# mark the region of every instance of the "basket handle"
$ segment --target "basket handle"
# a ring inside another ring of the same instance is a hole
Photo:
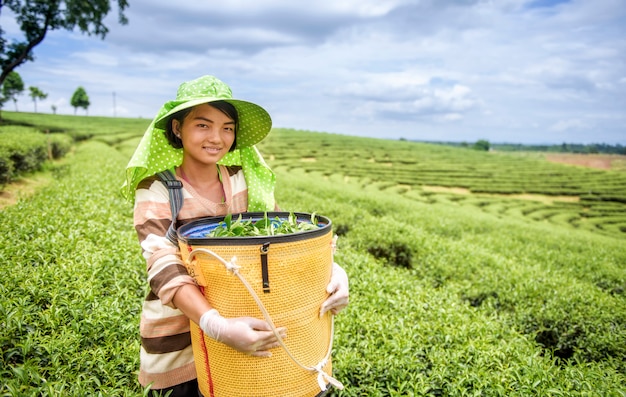
[[[334,317],[331,313],[331,327],[330,340],[327,352],[324,358],[316,366],[311,367],[301,364],[291,353],[281,337],[264,305],[252,287],[245,278],[239,271],[240,266],[236,265],[236,257],[233,257],[229,262],[211,250],[203,248],[195,248],[189,254],[187,261],[189,264],[194,260],[197,253],[203,253],[212,256],[223,264],[227,270],[236,276],[241,281],[255,301],[262,313],[266,321],[270,326],[280,345],[294,363],[303,369],[313,373],[317,373],[317,380],[321,390],[325,392],[327,382],[340,390],[344,388],[343,384],[339,381],[323,371],[323,368],[330,358],[332,350],[334,335]]]

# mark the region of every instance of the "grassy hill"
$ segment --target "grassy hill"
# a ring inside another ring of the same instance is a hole
[[[333,365],[336,377],[347,386],[340,396],[525,396],[529,395],[626,396],[626,247],[624,243],[624,174],[549,163],[533,156],[481,152],[429,144],[360,138],[277,128],[259,147],[278,175],[277,199],[283,209],[319,213],[332,218],[334,231],[340,236],[336,259],[347,269],[351,284],[351,305],[338,317]],[[3,113],[3,117],[46,128],[54,127],[83,138],[64,162],[52,168],[55,182],[35,195],[0,211],[0,318],[4,319],[0,335],[2,395],[74,395],[141,396],[142,391],[135,382],[138,363],[138,317],[146,287],[144,266],[132,227],[132,204],[124,202],[118,194],[126,163],[149,121],[137,120]]]

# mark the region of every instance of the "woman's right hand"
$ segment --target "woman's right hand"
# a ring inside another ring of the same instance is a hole
[[[270,357],[272,352],[268,351],[280,345],[276,336],[267,322],[262,320],[250,317],[226,318],[222,317],[214,308],[203,314],[200,320],[199,324],[202,330],[210,337],[240,352],[258,357]],[[282,327],[276,330],[283,340],[286,336],[286,328]]]

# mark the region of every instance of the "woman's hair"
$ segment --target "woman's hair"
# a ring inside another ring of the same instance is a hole
[[[184,120],[194,107],[190,107],[175,113],[168,118],[166,125],[165,135],[170,145],[176,149],[179,149],[183,147],[181,139],[177,137],[173,130],[172,124],[173,120],[177,120],[182,125]],[[228,151],[234,151],[236,147],[238,126],[238,114],[235,106],[228,102],[224,101],[214,101],[207,104],[219,110],[234,121],[235,125],[235,138],[232,145]]]

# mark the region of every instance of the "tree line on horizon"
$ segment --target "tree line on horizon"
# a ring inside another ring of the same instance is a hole
[[[497,144],[493,145],[495,149],[502,151],[532,151],[556,153],[594,154],[613,154],[626,155],[626,146],[619,144],[614,145],[603,143],[580,144],[574,143],[564,143],[560,144],[546,145],[533,145],[511,144]]]
[[[17,104],[17,97],[23,93],[25,88],[24,83],[20,75],[17,72],[13,71],[9,73],[4,81],[0,90],[0,109],[4,108],[4,104],[10,100],[14,101],[15,107],[15,111],[18,111]],[[74,107],[74,114],[76,114],[78,108],[82,108],[87,112],[90,105],[90,101],[86,91],[82,86],[79,86],[73,94],[70,100],[71,107]],[[29,95],[34,103],[34,112],[37,113],[37,100],[42,100],[48,98],[48,93],[44,92],[37,87],[33,86],[29,86]],[[51,106],[54,114],[56,114],[56,104]]]
[[[77,28],[83,34],[99,36],[103,40],[108,32],[107,26],[102,23],[111,10],[113,4],[117,2],[118,14],[118,22],[125,25],[128,21],[123,11],[129,6],[127,0],[94,0],[89,2],[69,0],[48,0],[33,2],[26,0],[0,1],[0,12],[7,7],[14,15],[18,26],[23,34],[23,39],[5,38],[3,29],[0,25],[0,84],[2,88],[0,92],[0,110],[6,101],[11,100],[15,102],[17,112],[17,101],[16,96],[21,94],[24,89],[23,81],[15,69],[26,62],[34,61],[33,49],[42,42],[49,31],[61,29],[71,31]],[[89,106],[89,99],[84,88],[79,86],[72,97],[70,102],[76,111],[79,107],[87,110]],[[36,87],[29,87],[30,95],[34,102],[36,111],[37,100],[45,99],[48,95]],[[56,106],[52,105],[52,111],[56,114]]]
[[[490,143],[489,141],[481,139],[474,143],[445,141],[429,141],[426,143],[468,148],[481,151],[486,151],[493,150],[510,152],[523,151],[557,153],[592,154],[607,154],[626,155],[626,146],[619,144],[614,145],[603,143],[580,144],[576,143],[547,144],[543,145],[514,143]]]

